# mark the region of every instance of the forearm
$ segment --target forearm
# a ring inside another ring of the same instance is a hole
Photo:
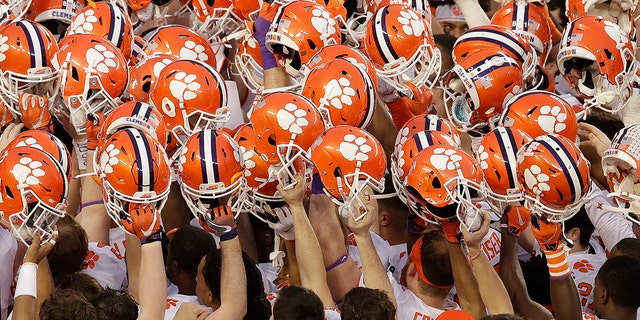
[[[218,319],[242,319],[247,311],[247,297],[246,288],[247,284],[246,273],[242,256],[242,251],[239,238],[234,238],[220,242],[221,258],[221,277],[220,298],[221,304],[219,309],[214,313]]]
[[[106,208],[103,202],[102,193],[102,189],[91,176],[83,176],[81,179],[81,203],[84,205],[76,219],[86,232],[87,236],[89,242],[109,243],[109,228],[111,220],[106,212]],[[87,162],[87,166],[86,170],[82,170],[81,173],[94,173],[93,160]],[[87,153],[92,160],[94,151],[90,149]]]
[[[36,299],[37,293],[37,280],[38,266],[33,263],[25,263],[21,268],[16,288],[13,312],[12,318],[16,320],[32,320],[37,319],[37,303]]]
[[[282,67],[276,67],[264,70],[264,89],[272,89],[290,86],[290,79],[288,75]]]
[[[295,241],[283,240],[285,244],[286,250],[286,257],[288,265],[288,272],[289,282],[293,285],[302,286],[300,276],[295,249]]]
[[[582,319],[582,313],[579,294],[574,283],[572,276],[568,276],[562,279],[551,279],[550,284],[551,301],[554,311],[555,319],[560,320],[578,320]]]
[[[490,20],[482,8],[479,4],[477,0],[454,0],[460,9],[469,27],[470,28],[490,24]]]
[[[363,272],[364,282],[367,288],[378,289],[384,291],[397,309],[397,303],[394,295],[393,290],[385,269],[378,255],[369,232],[360,235],[354,233],[354,235],[360,254]]]
[[[144,320],[148,319],[151,320],[162,319],[164,315],[166,300],[166,278],[165,274],[161,243],[160,240],[142,245],[141,250],[140,272],[139,281],[145,285],[145,290],[139,291],[140,307],[140,314],[139,319]]]
[[[302,204],[290,205],[290,209],[294,219],[294,228],[296,237],[295,244],[295,249],[300,278],[302,286],[313,290],[321,299],[326,307],[333,307],[334,303],[329,290],[327,283],[326,273],[323,261],[321,248]]]
[[[125,233],[126,245],[126,262],[128,277],[128,293],[132,296],[135,301],[140,302],[139,292],[140,276],[140,267],[141,249],[140,240],[135,236],[129,233]]]
[[[481,294],[478,289],[478,284],[469,263],[466,255],[459,244],[450,243],[450,259],[455,283],[461,308],[469,313],[477,319],[485,315],[486,313]]]
[[[518,260],[517,249],[517,238],[509,234],[506,228],[501,228],[501,241],[500,264],[499,275],[511,300],[513,308],[516,314],[525,315],[531,319],[553,319],[552,315],[549,311],[539,304],[531,300],[528,294],[521,268]]]
[[[35,310],[36,311],[36,315],[39,314],[40,307],[44,301],[50,297],[53,290],[54,285],[52,275],[48,264],[48,260],[43,258],[38,265],[37,280],[37,294]]]
[[[489,314],[513,314],[513,307],[510,301],[509,295],[503,283],[482,250],[479,248],[470,248],[469,252],[471,259],[472,267],[474,271],[480,294]]]

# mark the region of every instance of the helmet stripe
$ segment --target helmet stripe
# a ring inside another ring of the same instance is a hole
[[[537,140],[551,152],[563,171],[564,175],[568,180],[568,183],[571,190],[571,202],[575,201],[583,195],[577,193],[583,190],[584,183],[578,173],[578,168],[576,163],[570,153],[558,139],[557,137],[550,135],[544,135],[535,140]]]
[[[433,140],[433,136],[432,136],[430,131],[423,131],[416,133],[413,137],[413,138],[418,148],[418,152],[434,144]],[[414,157],[416,156],[415,154]]]
[[[18,21],[18,25],[23,29],[24,33],[30,35],[27,39],[31,54],[31,68],[40,68],[46,66],[48,62],[45,55],[45,51],[44,42],[42,36],[34,23],[24,20],[20,20],[22,21]]]
[[[524,57],[526,53],[526,49],[515,39],[506,35],[503,33],[488,29],[481,28],[483,29],[476,29],[471,32],[468,32],[460,36],[458,40],[457,39],[456,44],[463,43],[469,41],[482,41],[496,44],[507,50],[511,52],[515,55],[521,57],[524,61]]]
[[[503,127],[497,127],[497,139],[501,154],[502,154],[502,158],[506,160],[508,164],[507,171],[507,176],[510,188],[515,188],[517,185],[516,179],[517,173],[516,175],[517,163],[516,154],[518,150],[513,134],[511,130]]]
[[[153,159],[151,159],[151,152],[148,140],[142,131],[131,129],[127,129],[126,131],[133,145],[138,169],[138,192],[147,192],[151,191],[152,183],[152,177],[155,177],[154,172]]]
[[[386,17],[388,13],[388,7],[384,7],[382,10],[378,10],[374,19],[374,23],[373,34],[376,41],[376,46],[386,64],[387,63],[394,61],[399,58],[397,54],[391,45],[389,41],[386,25]]]
[[[119,49],[121,47],[123,40],[123,27],[125,23],[125,18],[123,12],[118,8],[117,8],[115,4],[108,5],[110,12],[110,19],[109,32],[107,37],[109,41],[116,45]]]
[[[512,29],[520,31],[528,31],[529,29],[528,25],[529,19],[529,4],[521,6],[514,4],[513,7],[514,11],[512,17]]]
[[[200,133],[199,141],[201,165],[201,169],[203,176],[203,183],[208,184],[215,183],[218,179],[217,157],[216,150],[217,152],[216,141],[213,130],[205,130]]]

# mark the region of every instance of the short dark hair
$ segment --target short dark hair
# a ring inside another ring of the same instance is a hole
[[[579,241],[581,245],[585,247],[589,245],[589,241],[595,229],[595,228],[588,216],[583,204],[577,213],[577,214],[572,217],[564,222],[564,226],[566,231],[568,231],[574,228],[578,228],[580,231],[580,236]]]
[[[617,255],[628,256],[632,257],[640,261],[640,239],[634,238],[624,238],[617,243],[612,251],[612,253],[615,251]]]
[[[640,283],[640,261],[634,258],[627,256],[617,256],[607,260],[601,267],[595,279],[599,280],[599,284],[603,286],[614,305],[623,308],[631,310],[636,310],[640,305],[640,288],[637,283]]]
[[[486,315],[480,318],[479,320],[524,320],[526,319],[518,315],[510,314],[497,314],[495,315]]]
[[[341,312],[341,319],[346,320],[391,320],[395,319],[396,309],[391,301],[385,292],[381,290],[361,287],[355,287],[348,292],[344,297]]]
[[[311,290],[303,287],[293,286],[288,286],[280,290],[279,295],[273,307],[273,316],[274,320],[324,320],[324,306],[320,298]]]
[[[592,109],[592,110],[587,117],[583,122],[585,122],[595,126],[603,132],[609,139],[613,139],[613,138],[617,132],[625,127],[624,123],[620,119],[617,115],[608,112]]]
[[[57,287],[59,289],[70,289],[76,291],[80,293],[90,302],[94,300],[103,290],[103,288],[100,284],[95,278],[88,274],[81,272],[75,272],[64,277],[60,282]]]
[[[48,261],[54,282],[57,285],[65,276],[82,270],[83,263],[88,251],[88,241],[86,232],[73,218],[66,216],[58,220],[57,225],[59,234],[55,245],[52,250],[47,256]]]
[[[449,256],[449,244],[444,235],[443,230],[433,230],[422,235],[423,241],[421,253],[422,266],[425,277],[434,284],[440,286],[452,286],[454,283],[453,273]]]
[[[82,320],[94,320],[97,316],[96,308],[80,293],[69,289],[56,289],[42,304],[39,313],[40,320],[65,320],[69,319]]]
[[[247,312],[244,319],[249,320],[267,320],[271,315],[271,306],[267,299],[264,290],[264,285],[262,281],[262,275],[252,260],[247,254],[243,252],[243,260],[246,274],[247,284]],[[220,299],[221,261],[221,250],[215,249],[205,256],[205,263],[202,271],[205,282],[207,286],[216,299]]]
[[[176,231],[169,243],[169,249],[171,252],[172,259],[176,261],[181,270],[188,274],[196,275],[200,260],[210,252],[216,248],[215,240],[213,238],[209,233],[202,229],[187,224]]]
[[[99,320],[111,320],[115,319],[120,320],[136,320],[138,317],[138,307],[132,296],[123,291],[106,288],[99,294],[97,296],[92,302],[96,308]]]

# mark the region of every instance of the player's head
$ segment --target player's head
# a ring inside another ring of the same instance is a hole
[[[324,309],[322,301],[315,292],[307,288],[291,285],[280,290],[278,298],[273,307],[273,320],[294,320],[298,319],[313,320],[324,320]]]
[[[626,312],[635,316],[637,310],[640,305],[640,289],[637,285],[640,281],[640,261],[631,257],[625,256],[618,256],[609,259],[602,265],[595,279],[594,300],[594,308],[596,316],[600,318],[609,318],[613,312]]]
[[[390,320],[395,319],[396,309],[391,301],[385,292],[381,290],[362,287],[356,287],[352,289],[344,296],[341,311],[341,320],[365,320],[369,319]]]

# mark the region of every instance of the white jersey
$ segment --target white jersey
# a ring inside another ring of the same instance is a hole
[[[331,308],[325,308],[325,320],[341,320],[341,316],[339,310]]]
[[[273,283],[277,277],[279,272],[279,268],[274,267],[272,263],[260,263],[256,265],[262,276],[263,286],[264,284],[264,290],[266,294],[276,292],[282,288]]]
[[[89,250],[83,264],[83,272],[92,276],[104,287],[108,287],[117,290],[121,290],[126,288],[126,267],[124,257],[115,249],[110,245],[94,242],[90,242],[88,246]]]
[[[370,234],[376,251],[385,269],[389,268],[392,252],[391,247],[388,242],[378,235],[377,233],[370,231]],[[360,270],[362,265],[359,251],[353,234],[352,233],[347,236],[348,243],[347,248],[349,256],[354,260]]]
[[[398,281],[401,276],[402,270],[406,264],[408,256],[406,243],[402,243],[397,245],[391,245],[390,247],[389,266],[387,267],[387,271],[391,272]]]
[[[14,300],[13,299],[15,283],[14,282],[14,261],[18,246],[17,240],[9,230],[0,227],[0,261],[3,261],[0,271],[0,319],[3,320],[7,319],[9,307],[13,305]]]
[[[594,297],[593,296],[593,290],[595,287],[595,277],[600,268],[607,258],[602,252],[594,254],[591,254],[587,252],[577,252],[568,255],[568,261],[573,279],[580,296],[582,311],[588,313],[594,313],[593,306]]]
[[[164,320],[173,320],[182,303],[186,302],[195,304],[199,304],[197,296],[184,295],[175,293],[167,296],[166,303],[166,307],[164,315]],[[212,310],[208,307],[209,311]]]
[[[407,288],[401,285],[393,276],[389,271],[387,275],[393,289],[393,292],[397,302],[397,320],[434,320],[442,313],[447,310],[456,309],[460,309],[460,307],[454,302],[450,300],[445,300],[445,309],[442,310],[428,305],[422,300]]]
[[[631,227],[631,222],[626,219],[621,213],[607,210],[602,208],[602,204],[613,206],[605,191],[601,190],[592,182],[591,190],[587,195],[585,199],[585,209],[589,217],[601,239],[608,253],[620,240],[627,238],[636,238]]]

